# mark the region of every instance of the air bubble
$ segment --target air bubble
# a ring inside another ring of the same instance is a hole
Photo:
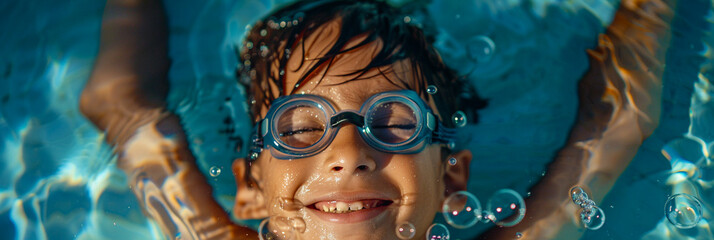
[[[398,238],[401,239],[411,239],[415,236],[416,232],[415,226],[411,223],[407,222],[403,222],[403,223],[397,225],[395,232]]]
[[[221,168],[216,166],[212,166],[211,168],[210,166],[209,173],[212,177],[216,177],[220,175],[221,173]]]
[[[501,189],[495,193],[489,200],[486,208],[491,214],[487,217],[497,225],[507,227],[515,225],[521,221],[525,217],[526,208],[525,203],[521,195],[515,191],[510,189]]]
[[[452,120],[455,126],[460,128],[466,126],[467,122],[467,118],[463,111],[456,111],[452,116]]]
[[[405,16],[403,19],[404,23],[410,23],[411,21],[411,17],[409,16]]]
[[[248,42],[247,41],[246,46],[248,49],[252,49],[253,47],[253,43],[252,42]]]
[[[276,240],[293,239],[293,229],[286,220],[285,218],[281,217],[273,217],[264,219],[260,224],[258,234],[260,240]]]
[[[453,157],[450,157],[448,160],[449,165],[453,166],[457,164],[457,159]]]
[[[268,55],[269,51],[268,47],[264,45],[260,47],[260,54],[262,57],[266,57]]]
[[[451,141],[447,144],[447,148],[451,150],[454,150],[456,146],[455,142]]]
[[[523,237],[523,234],[521,232],[517,232],[516,235],[516,239],[519,239]]]
[[[469,55],[472,59],[480,63],[484,62],[488,62],[491,58],[495,50],[495,44],[489,37],[485,36],[474,36],[469,42],[466,48]]]
[[[596,206],[592,206],[592,210],[588,211],[588,210],[584,208],[580,210],[580,216],[583,224],[585,228],[592,230],[596,230],[601,228],[604,225],[605,221],[605,215],[603,210]]]
[[[437,224],[433,224],[428,228],[426,238],[428,240],[446,240],[450,239],[450,235],[448,230],[447,227],[442,224],[436,223]]]
[[[267,35],[267,30],[266,29],[262,29],[261,31],[260,29],[260,35],[264,37]]]
[[[584,200],[588,199],[588,196],[586,192],[581,187],[577,186],[571,188],[570,193],[571,198],[574,204],[579,205],[581,205],[582,204]]]
[[[669,197],[665,204],[665,215],[669,222],[678,228],[682,229],[686,229],[695,227],[702,217],[702,208],[700,200],[696,197],[688,194],[680,193]]]
[[[433,94],[432,95],[437,93],[438,92],[438,88],[437,87],[433,85],[429,85],[427,88],[426,92],[429,94]]]
[[[442,209],[442,213],[448,224],[456,228],[467,228],[473,226],[481,218],[482,210],[479,200],[472,194],[466,191],[459,191],[450,195],[444,202]]]

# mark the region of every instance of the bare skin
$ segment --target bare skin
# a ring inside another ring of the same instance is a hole
[[[105,132],[106,141],[114,146],[118,156],[118,165],[127,175],[132,189],[149,216],[156,221],[170,240],[179,235],[183,239],[214,239],[257,238],[253,230],[232,224],[228,215],[212,198],[211,189],[200,172],[190,151],[178,117],[166,111],[165,100],[168,90],[167,26],[162,4],[160,0],[109,0],[103,18],[100,50],[91,76],[81,96],[80,108],[83,114],[101,130]]]
[[[82,95],[80,106],[82,111],[97,127],[106,132],[106,140],[115,146],[119,157],[118,165],[126,172],[136,195],[144,205],[147,214],[157,221],[170,238],[180,233],[182,237],[225,239],[246,237],[253,239],[257,238],[252,230],[235,225],[212,198],[210,188],[196,166],[177,117],[164,109],[168,82],[166,76],[169,64],[166,52],[166,23],[159,1],[134,1],[110,0],[107,5],[102,27],[102,42],[93,73]],[[532,190],[532,196],[527,199],[528,211],[523,222],[513,227],[495,229],[486,234],[487,239],[512,239],[516,232],[522,232],[527,239],[573,238],[583,233],[576,223],[576,208],[569,200],[568,189],[576,184],[587,189],[594,200],[600,202],[629,163],[644,139],[651,134],[658,124],[660,104],[662,65],[668,40],[668,27],[671,11],[658,0],[648,1],[624,1],[606,35],[600,38],[600,47],[589,52],[592,60],[590,71],[580,83],[580,104],[578,120],[566,145],[549,167],[548,173]],[[250,211],[251,204],[240,205],[240,201],[259,194],[242,196],[239,189],[237,211],[261,217],[269,211]],[[646,17],[633,10],[646,3],[651,4]],[[341,129],[344,139],[352,135],[353,129]],[[237,168],[237,179],[245,171]],[[655,38],[648,37],[645,32],[655,33]],[[442,168],[439,177],[449,173]],[[646,28],[639,28],[634,22],[642,24]],[[183,204],[179,204],[172,199],[180,199]],[[239,188],[246,185],[239,182]]]
[[[579,226],[578,207],[570,200],[569,189],[575,185],[583,187],[597,204],[601,202],[633,158],[644,139],[651,135],[659,123],[665,52],[669,43],[669,26],[672,16],[673,1],[649,0],[622,1],[613,22],[599,39],[598,48],[588,51],[590,58],[590,70],[579,83],[579,106],[577,123],[572,129],[567,143],[550,165],[544,178],[531,190],[532,194],[526,201],[528,208],[525,219],[518,225],[508,228],[493,229],[484,235],[482,239],[511,239],[518,231],[523,234],[523,239],[575,239],[583,233],[583,228]]]
[[[471,152],[466,150],[450,154],[457,159],[457,165],[449,165],[442,156],[442,146],[434,144],[416,154],[399,154],[385,153],[371,147],[360,136],[359,131],[355,126],[347,125],[342,127],[329,147],[315,156],[291,160],[281,160],[273,157],[266,149],[250,167],[257,186],[252,188],[239,187],[236,208],[237,218],[271,217],[298,218],[305,222],[305,231],[298,233],[298,239],[398,239],[394,230],[401,222],[408,222],[416,226],[415,239],[422,238],[449,193],[466,189]],[[365,100],[375,94],[388,91],[407,89],[407,86],[392,85],[384,76],[378,74],[380,70],[390,79],[416,79],[409,63],[405,60],[380,69],[373,69],[364,75],[375,76],[364,80],[347,82],[351,77],[342,75],[365,67],[383,46],[380,39],[352,51],[339,55],[324,75],[324,69],[317,73],[298,89],[299,93],[318,95],[330,101],[337,110],[359,110]],[[286,86],[293,86],[312,67],[306,64],[299,68],[302,59],[313,59],[323,54],[338,40],[341,20],[334,20],[319,27],[316,33],[305,39],[305,53],[295,52],[288,61],[286,74]],[[367,202],[374,199],[383,199],[392,202],[380,214],[365,219],[355,220],[374,212],[363,209],[348,213],[329,213],[312,206],[334,201],[345,202]],[[244,160],[240,159],[234,162],[234,170],[239,176],[246,172]],[[297,203],[295,207],[286,208],[274,202],[284,199]],[[346,49],[362,41],[359,37],[348,42]],[[261,118],[266,114],[267,109],[263,108]],[[300,45],[294,49],[303,49]]]

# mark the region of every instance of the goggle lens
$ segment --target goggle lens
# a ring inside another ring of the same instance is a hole
[[[316,144],[323,136],[327,128],[326,125],[326,114],[319,108],[315,106],[307,104],[303,104],[299,105],[294,105],[287,108],[279,115],[277,123],[278,134],[282,142],[288,146],[296,148],[305,148]]]
[[[389,144],[399,144],[410,140],[413,138],[419,124],[415,109],[411,106],[402,102],[394,101],[385,101],[372,107],[365,117],[367,126],[374,137],[380,141]]]

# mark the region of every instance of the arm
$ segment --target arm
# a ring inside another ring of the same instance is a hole
[[[184,239],[231,239],[240,236],[257,237],[252,230],[234,225],[227,214],[212,198],[211,189],[200,172],[190,151],[178,117],[165,110],[165,101],[168,91],[167,74],[169,70],[167,25],[161,0],[108,0],[105,10],[102,25],[100,49],[91,75],[81,95],[80,110],[95,125],[105,133],[106,142],[114,146],[118,156],[118,165],[127,175],[132,189],[147,213],[171,239],[179,235]]]
[[[525,239],[575,239],[583,233],[578,221],[578,208],[570,200],[569,189],[576,185],[583,187],[596,203],[600,203],[633,158],[644,139],[651,135],[659,122],[662,86],[661,82],[664,65],[664,54],[669,41],[669,23],[672,17],[671,4],[660,0],[623,0],[613,22],[600,37],[598,47],[588,51],[590,58],[590,70],[579,83],[579,105],[577,122],[571,131],[568,141],[548,167],[547,175],[531,190],[532,196],[526,200],[527,212],[523,222],[513,227],[493,229],[486,233],[486,239],[510,239],[520,231]]]

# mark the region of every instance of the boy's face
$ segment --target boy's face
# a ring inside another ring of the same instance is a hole
[[[441,206],[446,188],[445,182],[452,182],[447,178],[452,177],[441,154],[441,147],[436,144],[429,145],[421,152],[414,154],[393,154],[381,152],[371,147],[362,139],[356,126],[348,124],[340,128],[332,143],[323,151],[315,156],[290,160],[275,159],[268,151],[263,151],[251,167],[251,173],[260,188],[238,190],[238,201],[250,201],[240,197],[248,191],[260,191],[254,197],[270,216],[301,218],[305,224],[305,231],[299,234],[301,239],[396,239],[395,231],[396,225],[407,221],[416,227],[417,236],[423,236]],[[394,85],[404,79],[414,79],[410,65],[405,61],[396,63],[389,69],[383,68],[391,82],[379,73],[378,69],[372,69],[367,75],[369,79],[345,82],[352,76],[343,77],[339,76],[365,67],[383,44],[378,40],[354,51],[343,54],[337,57],[322,81],[317,85],[325,70],[319,70],[300,87],[299,93],[318,95],[328,100],[338,110],[359,110],[365,100],[375,94],[387,91],[406,89],[407,86]],[[288,64],[285,86],[293,86],[308,67],[310,60],[322,55],[334,43],[339,33],[339,23],[334,21],[321,27],[321,34],[314,34],[305,40],[305,54],[300,53],[296,49]],[[330,212],[330,207],[339,209],[344,206],[359,209],[360,204],[363,209],[344,213]],[[235,163],[235,172],[244,172],[243,164]],[[307,59],[302,68],[298,69],[301,57]],[[353,39],[347,46],[358,43],[361,39]],[[279,202],[295,202],[292,207]],[[262,109],[261,118],[265,115],[268,109]],[[432,109],[436,109],[431,101],[427,101]],[[246,204],[237,203],[237,209]]]

